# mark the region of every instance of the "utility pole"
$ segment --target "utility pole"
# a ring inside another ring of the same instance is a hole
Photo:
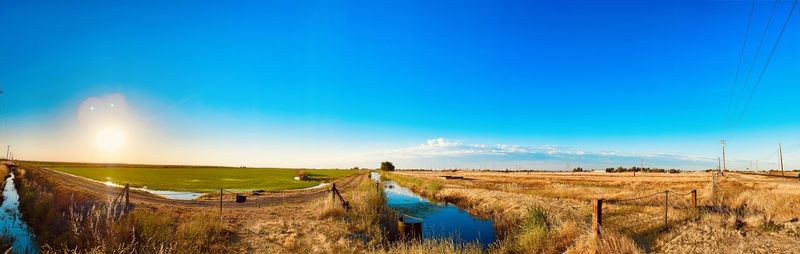
[[[721,160],[719,156],[718,159],[718,172],[721,172]]]
[[[640,171],[644,171],[643,160],[644,159],[640,159],[640,165],[639,169]],[[635,177],[636,172],[634,169],[634,174],[633,174]]]
[[[784,176],[784,168],[782,156],[782,145],[779,141],[779,155],[781,171],[781,175]]]
[[[722,175],[725,176],[725,173],[727,169],[726,166],[725,148],[726,142],[723,138],[721,141],[722,151]]]
[[[9,158],[10,149],[10,145],[7,145],[7,153],[5,158],[8,160],[10,157]]]

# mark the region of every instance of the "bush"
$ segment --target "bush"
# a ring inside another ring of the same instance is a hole
[[[395,167],[392,162],[386,161],[382,162],[381,163],[380,169],[384,171],[394,171],[395,169]]]

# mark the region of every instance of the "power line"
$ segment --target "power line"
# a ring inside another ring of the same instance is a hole
[[[787,26],[792,16],[796,6],[797,6],[798,0],[795,0],[789,12],[778,36],[772,48],[763,68],[762,69],[754,86],[741,112],[739,119],[743,117],[752,99],[752,98],[760,84],[762,80],[763,76],[769,65],[777,47],[785,32]]]
[[[732,113],[731,112],[731,107],[733,103],[734,96],[738,82],[741,66],[743,61],[743,57],[749,35],[749,32],[751,25],[753,15],[755,6],[755,0],[752,0],[751,8],[744,37],[742,45],[740,51],[739,59],[734,80],[734,81],[730,95],[727,113],[727,116],[730,117]]]
[[[749,70],[744,83],[742,89],[741,93],[739,95],[734,108],[734,113],[737,111],[747,88],[747,86],[751,77],[752,72],[754,68],[762,47],[763,43],[764,42],[771,23],[773,17],[777,6],[778,1],[775,0],[770,14],[758,45],[756,48],[756,52],[751,62]]]

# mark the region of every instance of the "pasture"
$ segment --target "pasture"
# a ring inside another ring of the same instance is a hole
[[[307,181],[298,181],[293,179],[301,169],[273,168],[243,168],[221,167],[185,167],[121,166],[72,166],[50,165],[50,169],[98,181],[119,184],[129,183],[133,187],[142,187],[154,190],[162,190],[200,192],[215,192],[222,188],[241,191],[256,190],[283,190],[300,189],[315,186],[325,181],[348,176],[358,173],[360,171],[350,170],[322,169],[302,169],[312,179]]]

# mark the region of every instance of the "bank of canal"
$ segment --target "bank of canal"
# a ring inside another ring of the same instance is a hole
[[[422,230],[422,237],[425,239],[442,238],[452,238],[458,244],[473,242],[479,242],[484,249],[496,240],[496,236],[492,220],[486,220],[473,216],[466,211],[454,205],[443,202],[436,202],[422,197],[416,194],[411,190],[389,180],[390,181],[383,181],[384,191],[387,198],[387,206],[401,213],[414,217],[423,219]],[[376,172],[371,172],[370,178],[376,181],[380,181],[380,174]]]

